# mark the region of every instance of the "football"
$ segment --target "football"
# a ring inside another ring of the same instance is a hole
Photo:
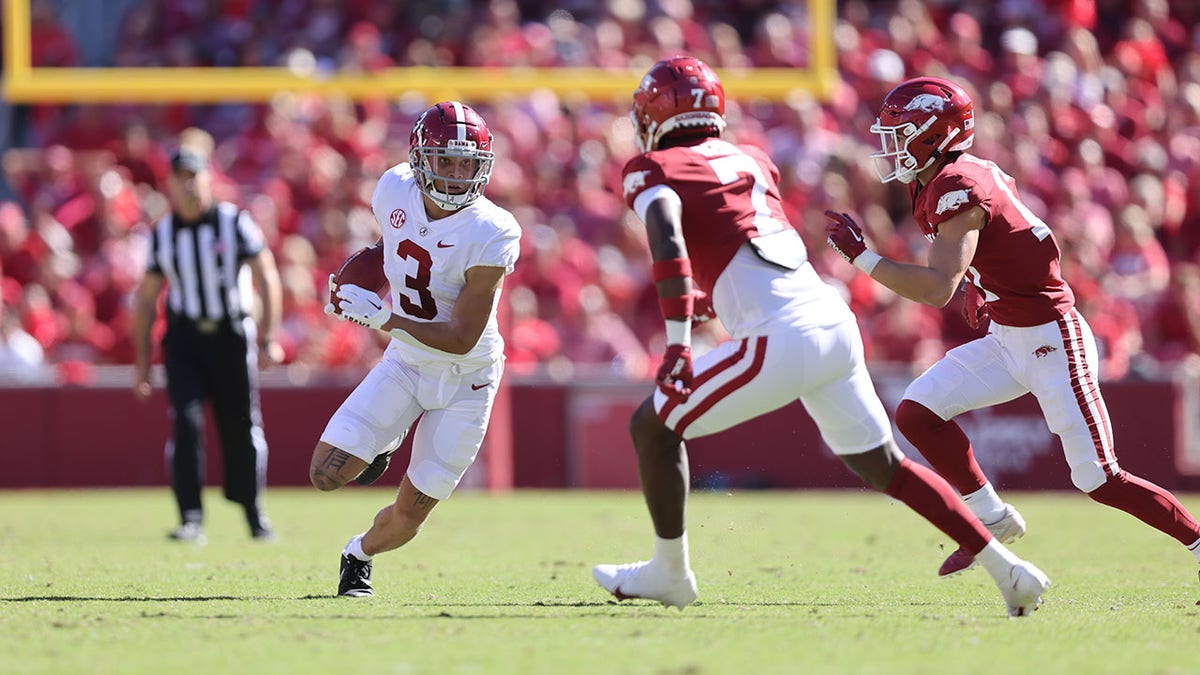
[[[351,254],[342,264],[334,274],[334,281],[336,285],[352,284],[376,293],[382,296],[386,291],[389,285],[383,266],[383,247],[381,243],[365,247]],[[340,314],[340,304],[335,295],[335,289],[331,289],[329,300]]]

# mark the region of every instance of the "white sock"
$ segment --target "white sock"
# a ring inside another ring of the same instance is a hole
[[[990,481],[976,491],[963,496],[964,502],[975,516],[985,525],[995,523],[1004,515],[1004,505]]]
[[[370,561],[373,557],[367,554],[363,551],[361,542],[365,534],[363,533],[353,537],[346,546],[343,552],[345,555],[349,555],[361,561]]]
[[[1188,549],[1199,562],[1200,560],[1200,539],[1199,539],[1187,547]]]
[[[673,539],[664,539],[656,536],[654,561],[663,566],[666,571],[675,575],[684,575],[690,568],[687,538],[686,530],[680,537]]]
[[[997,540],[993,539],[976,556],[976,560],[1000,583],[1008,582],[1009,572],[1012,566],[1022,562],[1022,560],[1016,556]]]

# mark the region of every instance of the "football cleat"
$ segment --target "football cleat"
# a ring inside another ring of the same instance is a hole
[[[998,541],[1006,545],[1011,543],[1025,534],[1026,528],[1025,521],[1013,506],[1006,503],[1004,507],[1004,515],[998,520],[985,526]],[[969,570],[976,565],[975,557],[960,547],[948,556],[938,570],[938,577],[947,578]]]
[[[1042,602],[1042,594],[1051,587],[1051,582],[1043,572],[1031,563],[1023,561],[1010,568],[1008,580],[997,582],[1007,606],[1009,617],[1026,617],[1036,611]]]
[[[362,561],[350,555],[344,553],[341,557],[339,586],[338,595],[344,597],[366,597],[373,596],[373,589],[371,581],[372,561]]]
[[[363,486],[368,486],[374,483],[389,467],[391,458],[395,451],[395,450],[380,454],[354,479],[356,484]]]
[[[206,543],[206,538],[203,526],[200,522],[189,521],[182,524],[174,530],[168,533],[168,538],[173,540],[192,543],[201,545]]]
[[[619,600],[634,599],[647,599],[659,601],[664,606],[682,609],[695,601],[698,596],[696,580],[692,571],[688,570],[685,575],[673,579],[664,574],[651,560],[620,565],[598,565],[593,568],[593,578],[603,587]]]
[[[269,518],[257,506],[253,506],[246,509],[246,516],[247,522],[250,532],[252,538],[259,541],[273,541],[275,538],[275,533]]]

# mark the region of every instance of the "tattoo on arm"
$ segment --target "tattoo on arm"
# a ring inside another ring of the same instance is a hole
[[[413,506],[422,509],[427,509],[432,507],[438,501],[423,493],[417,492],[413,502]]]

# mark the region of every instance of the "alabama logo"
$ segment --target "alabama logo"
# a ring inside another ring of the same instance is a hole
[[[969,189],[963,189],[946,193],[940,197],[936,209],[936,214],[940,215],[955,210],[962,205],[968,203],[969,199]]]
[[[390,223],[393,228],[399,229],[404,225],[407,219],[407,216],[405,211],[401,209],[394,209],[390,215]]]

